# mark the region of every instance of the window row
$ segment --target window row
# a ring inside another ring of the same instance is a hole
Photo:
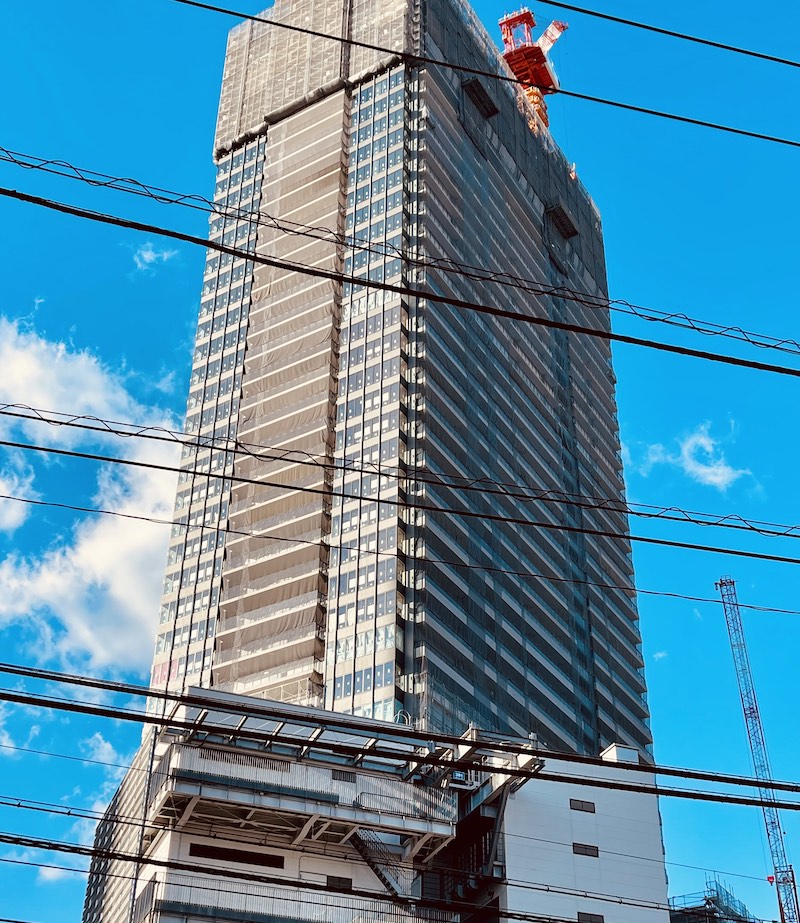
[[[220,163],[218,167],[218,175],[221,174],[233,173],[244,165],[248,164],[256,159],[257,154],[264,152],[266,144],[265,139],[261,139],[256,143],[252,144]]]
[[[205,296],[243,280],[250,270],[250,266],[246,261],[242,260],[230,270],[222,272],[219,276],[210,278],[205,281],[202,291],[202,296]],[[219,329],[216,325],[213,329]],[[217,318],[215,325],[219,320]]]
[[[369,270],[366,275],[362,272],[357,277],[356,281],[352,282],[345,282],[343,285],[343,297],[349,297],[355,295],[365,290],[367,286],[361,282],[375,282],[380,283],[394,279],[401,275],[402,265],[401,259],[392,259],[378,265]]]
[[[198,583],[209,580],[214,576],[220,576],[222,560],[218,558],[195,567],[191,566],[178,573],[167,574],[164,583],[164,595],[169,594],[179,587],[184,590],[193,587]]]
[[[386,213],[402,206],[403,202],[403,192],[402,188],[377,199],[370,204],[356,209],[354,214],[351,209],[346,216],[346,229],[348,230],[380,217]]]
[[[250,164],[242,170],[231,174],[227,174],[218,179],[215,189],[215,196],[221,195],[229,190],[248,182],[254,178],[256,169],[256,164],[251,160]]]
[[[192,375],[190,381],[190,387],[202,382],[210,380],[235,369],[240,369],[243,363],[244,357],[244,346],[234,354],[232,353],[219,359],[213,360],[206,365],[199,368],[193,369]]]
[[[168,631],[157,636],[155,652],[157,655],[172,648],[205,640],[206,637],[213,637],[215,623],[213,619],[208,619],[204,617],[193,625],[185,625],[181,628],[174,631]]]
[[[393,623],[385,626],[368,629],[347,637],[338,639],[336,643],[335,659],[337,663],[351,660],[387,649],[394,649],[396,627]]]
[[[340,347],[345,346],[362,338],[366,335],[370,335],[399,324],[401,319],[401,310],[399,305],[384,308],[382,313],[369,314],[366,319],[348,324],[343,322],[340,331]],[[363,314],[365,298],[358,302],[359,310],[352,310],[347,319]],[[370,303],[369,308],[378,307],[374,303]]]
[[[215,588],[205,589],[202,593],[192,594],[185,594],[178,600],[165,603],[161,606],[159,622],[163,624],[167,622],[173,622],[187,616],[199,612],[204,619],[204,613],[217,606],[219,589]],[[208,634],[213,634],[213,622]]]
[[[237,286],[229,291],[222,291],[213,298],[208,297],[201,302],[199,317],[201,319],[208,316],[216,311],[221,311],[226,309],[230,305],[240,301],[248,301],[251,289],[251,281],[249,277],[241,286]]]
[[[374,176],[383,174],[387,168],[391,168],[402,165],[404,154],[403,148],[391,150],[386,156],[379,156],[371,162],[364,164],[355,170],[351,170],[348,177],[348,186],[351,187],[357,184],[359,185]]]
[[[369,367],[364,371],[349,374],[345,377],[340,378],[338,392],[340,397],[356,392],[360,392],[366,385],[376,384],[382,380],[400,374],[400,357],[395,357]]]
[[[196,406],[214,401],[219,397],[223,397],[231,393],[234,389],[238,391],[241,385],[242,375],[240,371],[233,376],[225,378],[218,382],[213,382],[205,387],[190,391],[187,403],[187,410],[192,410]]]
[[[334,699],[346,698],[352,695],[394,685],[395,679],[395,666],[393,662],[362,670],[336,678],[334,682]]]

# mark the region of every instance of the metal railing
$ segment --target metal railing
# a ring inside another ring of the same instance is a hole
[[[341,894],[323,894],[301,891],[287,883],[286,887],[253,884],[203,875],[188,875],[174,874],[166,881],[151,882],[137,901],[137,923],[153,910],[163,912],[172,908],[190,914],[193,907],[203,911],[206,917],[211,910],[215,919],[225,919],[225,912],[234,913],[239,919],[256,916],[302,921],[306,923],[355,923],[360,920],[366,923],[416,923],[417,917],[412,912],[387,901],[351,897]]]
[[[282,633],[263,638],[223,651],[217,650],[215,654],[215,663],[220,664],[245,657],[276,652],[302,641],[317,639],[323,640],[324,632],[321,626],[313,622]]]
[[[151,794],[151,802],[166,783],[169,776],[180,770],[230,778],[233,784],[238,779],[262,784],[267,791],[272,786],[285,789],[289,787],[298,791],[337,797],[340,804],[399,819],[400,826],[403,818],[425,819],[436,822],[454,823],[457,818],[457,798],[452,792],[442,789],[425,789],[395,778],[358,772],[354,781],[337,780],[329,768],[294,761],[280,760],[264,755],[219,748],[187,746],[173,743],[159,768],[159,789]],[[398,820],[385,825],[396,828]]]

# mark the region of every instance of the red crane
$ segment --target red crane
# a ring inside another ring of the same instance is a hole
[[[768,782],[772,780],[763,728],[760,716],[734,580],[730,577],[722,577],[716,586],[721,595],[735,667],[755,775],[760,782]],[[759,788],[759,795],[764,803],[763,812],[767,835],[774,871],[774,883],[776,887],[781,923],[800,923],[800,917],[794,872],[787,859],[783,833],[778,808],[769,803],[776,801],[774,790],[770,788]]]
[[[535,42],[532,36],[536,23],[532,12],[525,7],[517,12],[506,16],[499,21],[504,47],[503,56],[515,77],[522,82],[525,94],[544,124],[549,125],[544,95],[554,92],[558,89],[558,78],[547,54],[561,35],[568,27],[564,22],[554,21]]]

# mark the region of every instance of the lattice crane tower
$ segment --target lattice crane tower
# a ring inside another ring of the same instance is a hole
[[[756,778],[761,782],[770,782],[772,778],[764,735],[734,581],[731,577],[722,577],[716,586],[721,595],[735,667],[751,754]],[[770,852],[774,869],[774,877],[780,913],[781,923],[800,923],[800,917],[794,872],[787,859],[783,833],[778,808],[769,802],[776,802],[773,789],[759,787],[759,794],[764,803],[763,812]]]

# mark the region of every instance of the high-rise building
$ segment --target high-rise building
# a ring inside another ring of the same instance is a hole
[[[510,75],[490,37],[462,0],[277,0],[266,22],[247,21],[230,34],[215,147],[218,174],[208,256],[194,353],[183,456],[152,676],[154,687],[192,691],[151,731],[99,827],[84,913],[86,923],[192,920],[493,920],[512,911],[602,923],[609,908],[617,919],[664,923],[668,911],[659,815],[649,771],[621,765],[646,756],[650,742],[608,340],[562,329],[568,324],[603,332],[609,329],[601,223],[596,207],[548,133],[541,94],[492,77]],[[534,745],[604,757],[569,781],[570,759],[540,762]],[[548,778],[504,776],[539,761]],[[549,81],[556,79],[540,47],[531,57]],[[597,789],[601,786],[640,781],[643,792]],[[447,769],[448,760],[474,759],[470,771]],[[373,719],[415,725],[415,730],[375,726]],[[409,52],[467,68],[422,63]]]
[[[458,733],[468,725],[537,738],[547,747],[596,754],[615,741],[646,750],[650,740],[623,485],[609,341],[471,309],[470,303],[602,331],[609,329],[601,219],[526,93],[512,83],[414,60],[407,52],[493,74],[510,75],[488,33],[463,0],[277,0],[265,22],[247,21],[229,34],[215,146],[218,173],[210,239],[258,258],[208,251],[185,427],[197,444],[185,446],[152,677],[155,687],[203,686]]]

